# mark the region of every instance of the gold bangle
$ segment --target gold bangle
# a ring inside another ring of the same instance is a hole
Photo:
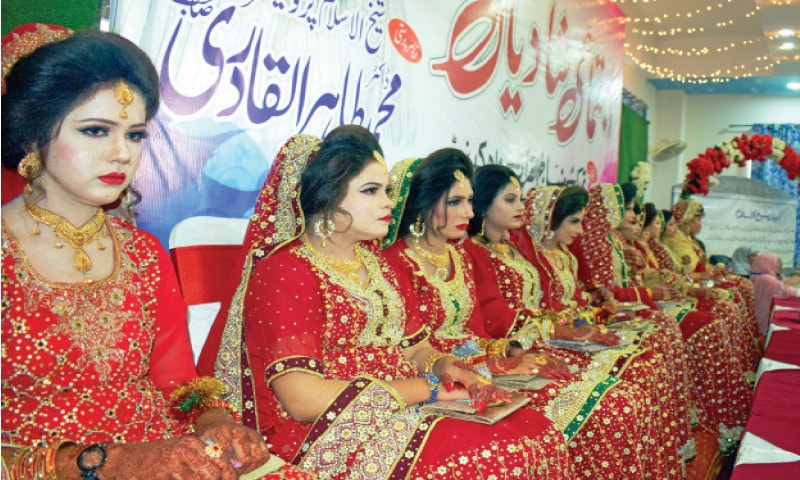
[[[426,360],[424,368],[424,372],[429,373],[434,373],[433,369],[437,361],[444,357],[452,356],[452,355],[440,352],[435,353],[430,355]]]
[[[489,344],[486,351],[487,357],[494,358],[503,358],[507,356],[508,351],[508,347],[510,340],[506,338],[501,338],[493,341]]]
[[[39,447],[21,446],[14,452],[9,460],[8,471],[10,480],[33,478],[47,480],[57,480],[55,459],[58,449],[68,441],[60,440],[48,447]]]

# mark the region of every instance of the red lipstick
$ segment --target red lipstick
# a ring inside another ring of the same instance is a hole
[[[383,221],[387,223],[391,223],[392,219],[392,216],[393,215],[389,214],[384,217],[381,218],[381,221]]]
[[[108,174],[98,177],[101,182],[112,185],[119,185],[123,184],[126,178],[126,174],[119,172],[113,172]]]

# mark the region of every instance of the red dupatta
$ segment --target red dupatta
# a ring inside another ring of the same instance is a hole
[[[312,160],[321,142],[319,138],[305,134],[299,134],[292,137],[283,145],[273,163],[268,176],[256,202],[255,210],[248,225],[241,252],[241,259],[232,271],[228,283],[228,294],[215,319],[198,360],[198,371],[205,375],[212,375],[221,380],[229,389],[226,399],[242,412],[244,424],[258,430],[254,387],[245,339],[243,315],[244,298],[254,266],[260,260],[267,257],[304,233],[305,224],[300,203],[300,182],[301,174]]]

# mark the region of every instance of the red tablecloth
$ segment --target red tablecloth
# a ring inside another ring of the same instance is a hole
[[[773,308],[778,306],[783,307],[791,308],[800,309],[800,298],[794,297],[796,298],[773,298]]]
[[[774,480],[795,479],[800,478],[800,462],[787,462],[785,463],[751,464],[741,464],[736,466],[730,480]]]
[[[762,439],[783,450],[800,455],[800,374],[800,370],[792,370],[785,369],[767,371],[761,374],[754,394],[752,407],[746,426],[745,431]],[[780,330],[772,332],[764,357],[769,359],[800,366],[800,298],[781,299],[776,297],[773,301],[773,313],[772,324],[790,327],[790,330]],[[800,479],[800,461],[772,463],[741,463],[734,468],[731,480]]]
[[[786,330],[774,331],[771,336],[769,343],[763,357],[794,365],[800,365],[800,329]]]
[[[774,370],[764,372],[759,380],[754,396],[753,404],[745,430],[783,449],[800,455],[800,409],[797,408],[800,397],[800,370]]]
[[[773,298],[772,307],[772,314],[771,323],[790,328],[800,329],[800,298]]]

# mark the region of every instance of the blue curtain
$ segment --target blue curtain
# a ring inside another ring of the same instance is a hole
[[[752,162],[752,178],[758,180],[792,195],[798,203],[796,223],[796,231],[793,262],[796,266],[800,260],[800,204],[798,192],[797,180],[793,181],[789,180],[785,171],[777,163],[770,161],[763,162]],[[754,124],[752,128],[753,133],[768,134],[775,138],[779,139],[800,152],[800,124]]]

